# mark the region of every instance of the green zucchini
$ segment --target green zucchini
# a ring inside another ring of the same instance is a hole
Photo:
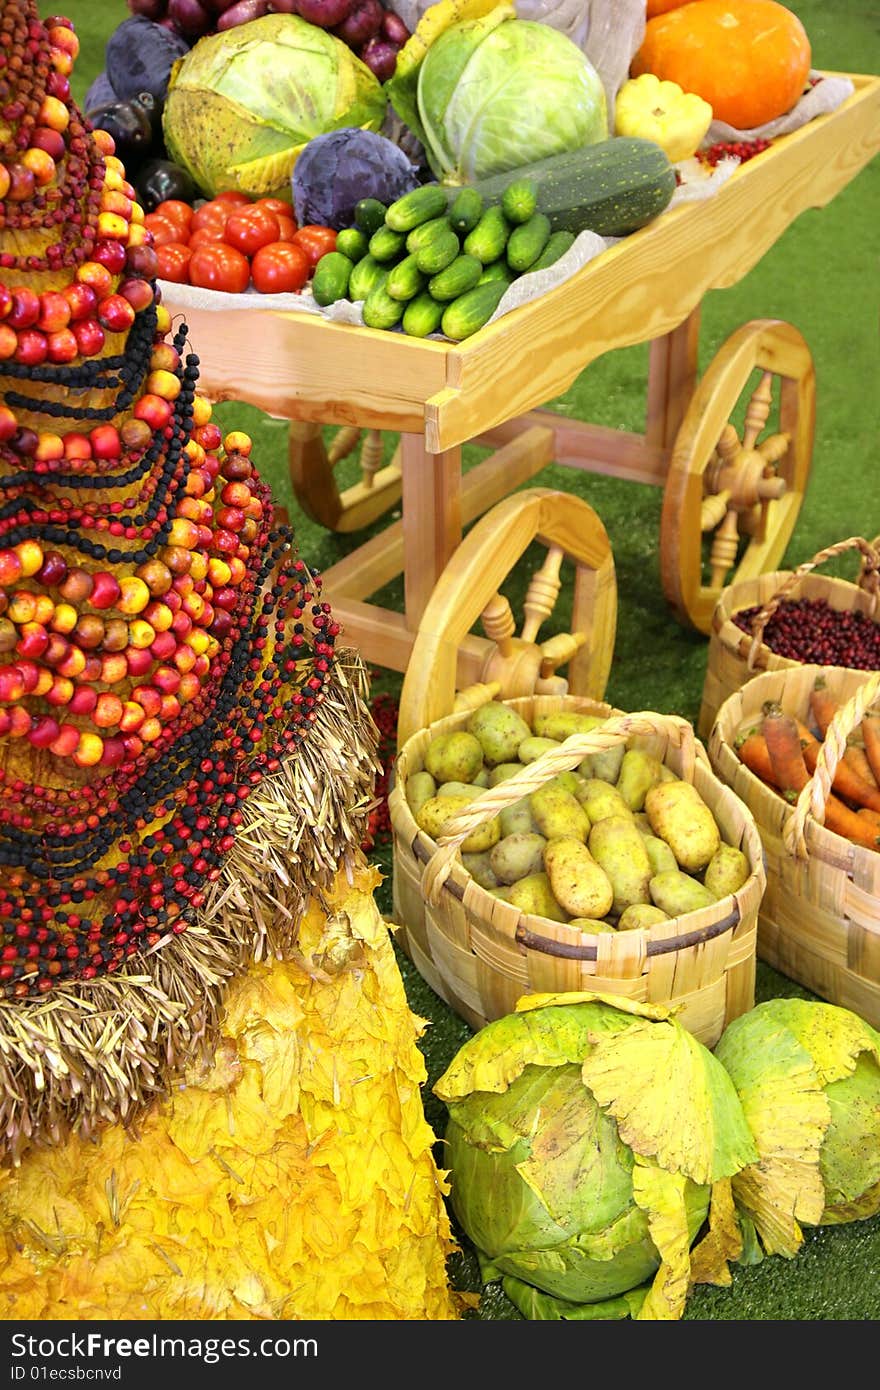
[[[460,340],[473,334],[485,324],[494,312],[508,287],[504,280],[497,279],[472,288],[447,305],[441,318],[441,330],[445,336],[454,340]]]
[[[346,256],[335,250],[324,254],[317,262],[312,281],[312,293],[315,300],[320,306],[327,306],[339,300],[347,297],[351,274],[354,268],[353,262]]]
[[[404,252],[406,238],[404,233],[397,232],[384,224],[371,235],[369,243],[369,254],[381,262],[390,262],[399,258]]]
[[[537,186],[537,210],[547,215],[552,230],[566,229],[577,233],[588,229],[604,236],[623,236],[644,226],[666,208],[676,187],[675,170],[661,147],[652,141],[638,137],[616,136],[472,183],[487,203],[498,202],[512,179],[528,178]]]
[[[401,322],[404,333],[408,335],[423,338],[438,331],[446,304],[436,301],[428,291],[424,291],[406,304]]]
[[[509,221],[517,225],[528,222],[537,209],[537,186],[531,178],[517,178],[508,184],[501,197],[502,210]]]
[[[473,188],[466,186],[460,189],[449,208],[449,220],[453,229],[460,235],[467,235],[477,224],[484,210],[483,201],[480,195]]]
[[[358,201],[355,206],[354,217],[355,226],[370,236],[384,224],[386,205],[377,199],[368,197]]]
[[[368,252],[369,236],[361,229],[356,227],[342,228],[338,233],[335,250],[345,255],[354,263],[363,258]]]
[[[415,261],[420,271],[429,276],[436,274],[454,261],[461,251],[459,239],[450,226],[445,231],[441,231],[426,244],[419,247],[414,253]]]
[[[369,293],[363,305],[363,319],[366,326],[379,329],[391,329],[401,320],[405,306],[404,301],[391,297],[383,285],[377,285]]]
[[[529,273],[544,269],[555,263],[564,254],[570,249],[576,239],[574,233],[566,229],[561,229],[552,233],[539,257],[528,267]]]
[[[480,279],[483,269],[482,263],[474,257],[462,252],[453,261],[430,279],[427,287],[431,295],[438,301],[451,301],[476,285]]]
[[[408,255],[391,267],[384,288],[392,298],[407,301],[418,295],[425,286],[427,278],[418,268],[415,256]]]
[[[384,285],[388,275],[388,266],[378,261],[369,254],[355,264],[349,278],[348,297],[352,302],[365,300],[372,289],[379,285]]]
[[[399,198],[388,207],[385,216],[385,224],[397,232],[409,232],[416,227],[445,213],[447,209],[449,193],[437,184],[429,184],[417,188]]]
[[[551,235],[550,219],[543,213],[535,212],[527,221],[514,227],[509,237],[506,249],[506,255],[509,266],[518,273],[526,272],[538,258],[544,249]]]
[[[510,226],[497,201],[494,205],[488,206],[475,227],[466,235],[461,249],[466,253],[474,256],[485,265],[497,260],[504,252],[510,232]]]

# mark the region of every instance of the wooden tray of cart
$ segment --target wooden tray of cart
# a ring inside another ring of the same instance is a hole
[[[355,531],[374,521],[402,498],[407,528],[398,520],[325,571],[325,587],[348,634],[369,661],[404,672],[423,611],[467,524],[552,462],[664,487],[659,553],[664,594],[682,621],[706,632],[723,584],[778,568],[806,491],[814,424],[814,380],[809,349],[795,327],[775,320],[758,319],[736,330],[698,382],[697,356],[700,303],[707,292],[740,281],[802,211],[828,204],[880,150],[880,76],[830,73],[850,79],[854,90],[835,110],[817,117],[740,166],[712,197],[671,207],[646,227],[612,245],[559,287],[517,308],[459,344],[335,323],[307,312],[185,310],[199,352],[203,387],[214,400],[239,399],[292,422],[290,463],[295,494],[307,515],[337,531]],[[615,348],[650,342],[645,434],[614,430],[538,408],[565,391],[590,362]],[[380,467],[375,455],[361,482],[339,494],[320,434],[325,425],[357,430],[400,432],[400,446],[390,466]],[[364,601],[401,573],[405,577],[403,615]],[[762,374],[739,439],[729,419],[756,369]],[[496,452],[461,477],[461,446],[468,441],[494,446]],[[759,440],[770,409],[771,384],[779,390],[775,434]],[[174,314],[174,286],[167,285],[164,300]],[[713,534],[711,562],[704,555],[706,533]]]

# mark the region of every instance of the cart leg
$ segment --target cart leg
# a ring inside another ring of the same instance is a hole
[[[697,383],[700,312],[699,306],[676,328],[669,333],[653,340],[650,344],[645,439],[647,444],[661,448],[672,447]]]
[[[433,455],[425,449],[424,435],[403,433],[401,437],[402,497],[404,554],[404,596],[406,625],[412,631],[417,630],[423,613],[437,581],[462,538],[461,471],[461,450],[459,446]]]

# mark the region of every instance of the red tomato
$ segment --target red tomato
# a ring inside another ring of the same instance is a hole
[[[260,208],[268,211],[278,216],[283,216],[291,218],[294,216],[292,204],[279,198],[269,197],[264,197],[256,200],[252,205],[255,208]]]
[[[240,293],[247,288],[250,278],[250,268],[247,257],[233,247],[220,242],[216,242],[197,247],[192,253],[189,264],[189,276],[191,285],[225,292]]]
[[[297,225],[294,218],[280,214],[276,214],[280,231],[279,240],[284,241],[291,241],[297,229]]]
[[[263,246],[280,239],[280,229],[277,217],[273,213],[251,207],[232,212],[227,219],[224,231],[224,240],[250,258]]]
[[[188,267],[192,254],[192,247],[182,242],[175,243],[171,241],[156,248],[157,262],[157,273],[159,278],[176,283],[189,283]]]
[[[224,223],[208,223],[192,231],[188,238],[188,244],[192,249],[209,243],[214,244],[224,241]]]
[[[251,201],[250,197],[242,192],[234,190],[229,190],[215,195],[212,201],[217,204],[225,205],[229,209],[237,207],[242,207],[246,205],[251,205]]]
[[[255,254],[251,263],[251,270],[254,286],[260,293],[283,293],[298,292],[308,280],[311,269],[306,251],[291,241],[276,241],[260,248]]]
[[[143,226],[153,234],[153,243],[155,247],[180,240],[180,233],[179,228],[176,224],[155,212],[144,215]]]
[[[319,225],[309,224],[298,229],[292,239],[294,244],[302,247],[309,259],[310,269],[314,269],[318,261],[324,254],[335,250],[337,234],[335,229]]]
[[[222,229],[230,211],[229,205],[212,200],[195,209],[189,230],[194,231],[209,225],[219,225]]]
[[[188,234],[194,214],[194,209],[190,204],[178,199],[168,199],[161,202],[155,210],[156,214],[164,217],[180,227],[181,231]]]

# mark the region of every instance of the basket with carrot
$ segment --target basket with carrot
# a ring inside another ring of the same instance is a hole
[[[709,758],[716,773],[745,803],[754,817],[764,847],[767,887],[758,913],[758,957],[828,1001],[854,1010],[875,1027],[880,1026],[880,673],[808,664],[758,673],[723,701],[708,739]]]
[[[880,670],[880,537],[873,540],[854,535],[824,548],[794,570],[769,573],[732,583],[721,591],[713,616],[697,732],[707,742],[715,717],[725,699],[759,671],[786,669],[799,664],[824,664],[864,670]],[[822,565],[854,551],[859,554],[859,568],[853,580],[817,572]]]

